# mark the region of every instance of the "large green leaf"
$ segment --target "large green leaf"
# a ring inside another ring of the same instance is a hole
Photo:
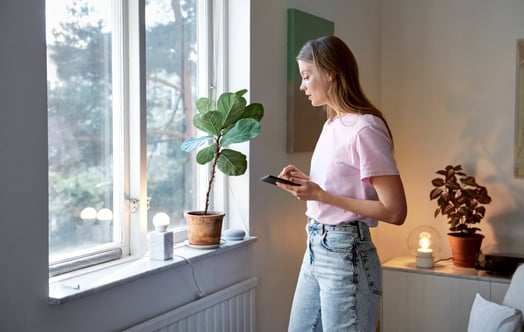
[[[225,134],[220,142],[221,146],[226,146],[234,143],[238,143],[247,141],[259,135],[260,129],[260,123],[256,120],[252,118],[239,119],[232,128]]]
[[[228,149],[223,149],[217,162],[217,167],[220,171],[226,175],[231,176],[236,176],[244,174],[247,168],[247,160],[246,156],[242,153],[234,150]]]
[[[204,97],[205,98],[201,98],[197,99],[196,104],[195,102],[196,109],[200,112],[204,113],[210,111],[215,110],[214,104],[212,100]]]
[[[186,152],[190,152],[201,146],[203,144],[212,140],[213,137],[208,135],[209,136],[195,137],[191,137],[184,140],[181,146],[181,149]]]
[[[258,103],[254,103],[247,105],[246,109],[243,115],[244,118],[253,118],[259,121],[263,118],[264,113],[264,109],[262,104]]]
[[[216,148],[216,144],[213,144],[209,146],[205,148],[204,148],[197,153],[196,160],[199,164],[203,165],[209,162],[213,159]]]
[[[247,89],[244,89],[240,90],[234,93],[238,96],[241,97],[245,94],[246,94],[248,90]]]
[[[193,124],[199,129],[209,134],[217,136],[220,135],[224,118],[223,114],[218,111],[209,111],[205,113],[200,113],[196,114],[193,118]]]
[[[217,104],[217,110],[224,115],[223,129],[233,124],[242,117],[246,107],[247,102],[244,98],[240,96],[235,93],[223,93],[219,98]]]

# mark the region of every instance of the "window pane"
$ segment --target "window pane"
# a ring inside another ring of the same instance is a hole
[[[148,0],[146,4],[146,49],[147,103],[147,142],[148,196],[152,197],[148,220],[148,230],[153,229],[151,220],[156,213],[165,212],[171,217],[171,226],[184,225],[183,210],[195,208],[196,194],[196,171],[193,156],[180,150],[180,144],[193,128],[191,123],[195,99],[197,62],[196,49],[197,6],[195,0]]]
[[[63,255],[113,242],[113,212],[112,111],[111,47],[111,2],[106,0],[93,0],[65,1],[46,0],[48,95],[49,183],[49,238],[50,262]]]

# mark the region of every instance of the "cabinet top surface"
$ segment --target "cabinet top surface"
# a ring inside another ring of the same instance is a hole
[[[473,279],[503,283],[510,283],[510,278],[506,276],[495,275],[487,273],[486,271],[478,270],[474,268],[467,268],[455,266],[451,260],[447,261],[436,262],[433,268],[429,269],[415,267],[415,257],[411,257],[396,257],[381,265],[383,270],[400,271],[422,274],[437,275],[468,279]]]

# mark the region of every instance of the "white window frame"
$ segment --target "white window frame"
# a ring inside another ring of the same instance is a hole
[[[145,0],[128,0],[128,6],[127,19],[127,24],[122,25],[127,28],[127,38],[124,37],[123,49],[128,51],[127,69],[124,62],[124,86],[128,87],[127,96],[124,91],[124,102],[129,102],[123,110],[127,117],[126,121],[129,132],[123,136],[129,141],[125,148],[128,158],[124,172],[128,181],[124,192],[128,193],[125,215],[128,216],[129,224],[128,228],[129,254],[134,255],[144,255],[147,250],[147,175],[146,152],[146,123],[145,54]],[[122,1],[125,7],[126,1]],[[136,209],[133,204],[137,204]]]
[[[146,66],[145,43],[145,0],[111,0],[113,13],[112,41],[113,93],[113,141],[114,147],[114,198],[113,213],[118,220],[122,220],[120,226],[121,232],[115,232],[114,238],[122,240],[122,245],[113,246],[110,250],[121,250],[121,258],[132,257],[138,258],[147,254],[148,250],[147,212],[150,199],[147,194],[146,107]],[[202,96],[213,97],[226,90],[228,78],[226,74],[227,45],[218,50],[216,45],[227,43],[228,19],[228,0],[197,0],[198,11],[207,10],[206,20],[199,20],[198,32],[199,68],[197,95]],[[227,212],[228,202],[228,181],[218,173],[214,185],[213,207]],[[197,196],[203,198],[197,200],[203,202],[207,183],[208,171],[207,167],[197,167]],[[90,257],[88,266],[94,266],[88,270],[97,269],[96,265],[117,258],[113,253],[108,260],[107,250],[99,252],[99,260]],[[175,243],[187,238],[185,226],[175,229]],[[70,271],[79,263],[69,259]],[[213,36],[210,40],[204,37],[212,32]],[[212,20],[218,15],[222,21]],[[223,28],[217,32],[217,27]],[[207,56],[209,61],[204,61]]]

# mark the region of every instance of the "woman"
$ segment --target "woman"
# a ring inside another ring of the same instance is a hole
[[[278,185],[299,199],[307,202],[308,242],[294,296],[288,331],[298,332],[311,331],[375,331],[382,288],[381,266],[376,249],[370,237],[369,227],[376,227],[379,220],[396,225],[403,225],[407,212],[404,189],[393,155],[393,143],[390,129],[381,112],[367,99],[360,85],[356,60],[348,46],[336,36],[327,36],[306,43],[296,57],[302,79],[300,88],[308,98],[313,106],[326,106],[327,118],[313,153],[309,176],[293,165],[286,166],[278,176],[300,184],[295,186],[278,183]]]

